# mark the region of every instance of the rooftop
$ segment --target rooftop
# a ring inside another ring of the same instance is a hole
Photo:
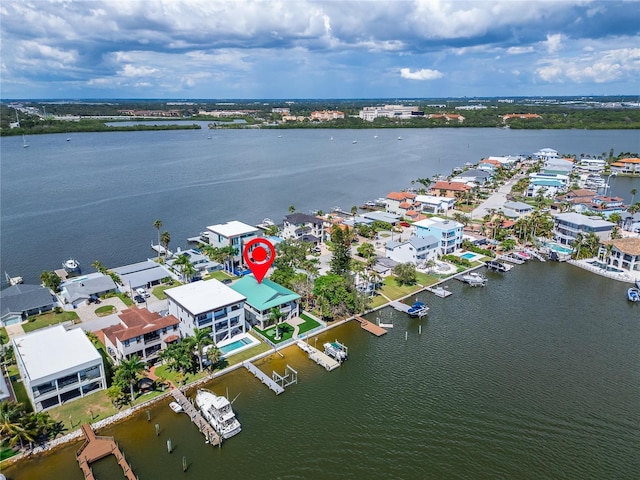
[[[156,331],[160,329],[180,324],[179,320],[172,315],[162,316],[155,312],[151,312],[146,309],[140,309],[133,307],[122,311],[118,316],[120,319],[121,323],[103,329],[104,335],[108,337],[112,344],[116,345],[116,339],[122,341],[136,337],[147,333]]]
[[[207,230],[221,235],[228,238],[233,237],[255,233],[259,231],[256,227],[253,227],[242,222],[234,220],[223,224],[219,224],[207,226]]]
[[[176,287],[165,291],[166,295],[194,315],[211,311],[230,305],[245,301],[245,297],[216,279],[204,281],[199,281]]]
[[[612,245],[620,251],[627,254],[635,256],[640,256],[640,238],[636,237],[627,237],[618,239],[601,241],[603,245]]]
[[[300,298],[298,294],[266,278],[259,284],[253,275],[248,275],[236,282],[230,287],[246,298],[247,303],[258,310],[263,311]]]

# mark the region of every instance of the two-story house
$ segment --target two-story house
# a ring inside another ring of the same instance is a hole
[[[423,237],[410,237],[406,242],[389,241],[386,245],[386,257],[391,259],[399,263],[409,263],[418,264],[432,260],[436,260],[440,249],[440,242],[432,235],[428,235]]]
[[[245,312],[244,305],[246,297],[216,279],[191,283],[166,290],[169,313],[180,321],[179,330],[181,337],[193,336],[195,328],[203,329],[208,327],[212,329],[211,336],[215,344],[246,332]]]
[[[564,245],[571,245],[576,239],[579,234],[586,235],[593,233],[601,240],[606,240],[610,238],[611,231],[616,224],[606,221],[599,217],[590,217],[574,212],[558,213],[554,219],[553,235],[555,240]]]
[[[36,412],[42,411],[106,388],[105,372],[102,357],[81,328],[66,330],[62,324],[51,327],[40,329],[25,335],[12,338],[12,344],[18,369],[21,375],[26,392]]]
[[[421,211],[421,206],[415,202],[416,195],[409,192],[390,192],[386,197],[386,212],[400,216],[404,216],[407,211]]]
[[[171,343],[179,340],[179,320],[173,315],[162,316],[158,313],[152,312],[144,308],[137,308],[133,307],[122,311],[118,316],[120,323],[103,329],[102,334],[108,354],[118,363],[123,359],[128,359],[135,354],[144,361],[155,361],[159,352]]]
[[[234,220],[226,223],[213,225],[207,227],[206,234],[209,244],[217,248],[221,248],[231,246],[235,248],[236,252],[231,261],[231,264],[224,267],[234,271],[239,274],[238,270],[246,267],[243,257],[243,253],[244,245],[251,240],[260,236],[260,230],[256,228],[239,221]]]
[[[463,239],[463,224],[452,220],[436,217],[432,217],[414,223],[413,225],[416,229],[416,236],[424,238],[432,236],[439,242],[439,254],[446,255],[454,253],[457,249],[461,248]]]
[[[615,162],[611,164],[611,172],[615,174],[631,174],[640,175],[640,158],[625,158]]]
[[[442,196],[444,197],[455,198],[457,194],[463,194],[468,192],[472,190],[472,187],[463,182],[438,181],[431,185],[430,190],[432,195]]]
[[[284,218],[282,234],[282,238],[287,239],[292,238],[297,239],[317,245],[323,243],[325,234],[324,225],[324,221],[318,217],[302,213],[292,213]]]

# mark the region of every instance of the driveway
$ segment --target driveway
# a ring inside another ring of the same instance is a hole
[[[110,297],[112,298],[103,299],[100,304],[84,304],[77,307],[74,311],[78,314],[79,318],[82,323],[97,319],[102,318],[95,314],[96,309],[106,305],[111,305],[115,307],[117,313],[127,308],[127,307],[121,299],[117,297]]]

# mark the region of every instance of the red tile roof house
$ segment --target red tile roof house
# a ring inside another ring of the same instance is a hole
[[[415,194],[407,192],[390,192],[386,197],[386,212],[403,216],[407,210],[413,210],[420,209],[415,207]]]
[[[611,172],[613,173],[636,174],[636,175],[640,174],[640,158],[625,158],[615,162],[611,164]]]
[[[169,344],[178,340],[179,320],[172,315],[161,316],[144,308],[133,307],[122,311],[119,315],[120,323],[106,328],[101,331],[107,351],[116,362],[136,354],[144,361],[154,361],[157,357],[157,353]]]
[[[431,194],[450,198],[455,198],[456,193],[464,193],[472,190],[471,186],[461,182],[457,182],[439,181],[431,185]]]

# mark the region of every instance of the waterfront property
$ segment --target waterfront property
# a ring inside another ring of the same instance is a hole
[[[205,233],[209,244],[217,248],[222,248],[231,246],[236,249],[236,253],[232,258],[232,265],[225,267],[235,271],[241,267],[245,267],[243,256],[244,245],[251,240],[260,236],[260,230],[257,228],[238,221],[233,220],[223,224],[219,224],[208,226]]]
[[[60,284],[61,291],[60,295],[66,304],[71,304],[74,308],[85,303],[90,299],[116,291],[117,287],[112,278],[108,275],[107,275],[98,272],[82,276],[80,277],[74,277]]]
[[[0,292],[0,326],[5,326],[20,323],[27,320],[27,316],[35,315],[49,311],[53,309],[57,302],[56,298],[51,293],[48,289],[39,285],[21,284],[17,284],[5,289]]]
[[[247,299],[244,305],[245,311],[245,318],[249,324],[263,330],[274,324],[274,320],[271,316],[271,309],[276,308],[282,316],[281,321],[287,321],[299,316],[299,305],[300,295],[266,278],[259,284],[253,275],[247,275],[229,287]]]
[[[410,237],[406,242],[388,241],[386,244],[386,256],[391,259],[399,263],[405,263],[409,262],[415,264],[422,264],[430,260],[437,260],[440,244],[439,240],[432,235],[427,235],[423,237],[418,236]]]
[[[246,297],[215,279],[204,281],[200,281],[165,290],[167,296],[169,313],[180,320],[179,329],[181,337],[193,336],[195,328],[201,329],[212,328],[211,336],[215,344],[246,332],[245,310],[244,305]]]
[[[171,276],[171,274],[164,265],[150,260],[135,263],[112,269],[120,278],[123,283],[131,292],[138,288],[148,288],[160,284],[164,278]]]
[[[604,220],[599,217],[590,217],[572,212],[555,214],[553,231],[554,239],[562,245],[571,245],[576,239],[579,234],[586,235],[593,233],[602,240],[608,239],[615,224]]]
[[[420,202],[422,206],[422,212],[436,214],[445,213],[454,208],[456,202],[456,198],[428,195],[416,195],[416,201]]]
[[[29,334],[12,339],[17,364],[24,386],[35,411],[38,412],[106,388],[106,381],[102,357],[81,328],[73,328],[67,331],[62,325],[38,330]]]
[[[408,211],[421,209],[420,205],[416,203],[416,195],[408,192],[390,192],[386,198],[386,212],[396,215],[403,216]]]
[[[430,236],[434,236],[439,243],[439,254],[445,255],[454,253],[457,249],[461,248],[463,239],[463,224],[452,220],[436,217],[432,217],[427,219],[416,222],[412,225],[416,228],[416,236],[424,238]]]
[[[633,274],[636,278],[640,278],[640,238],[636,237],[627,237],[625,238],[615,239],[602,241],[599,251],[598,256],[604,259],[608,266],[614,267]]]
[[[302,213],[292,213],[284,218],[282,234],[282,238],[287,239],[297,239],[317,245],[323,243],[325,233],[323,220],[315,216]]]
[[[176,342],[179,338],[179,321],[174,315],[161,316],[157,313],[151,312],[145,308],[129,308],[118,314],[121,323],[102,329],[103,342],[109,354],[116,363],[125,358],[129,359],[132,355],[136,355],[144,361],[155,361],[159,352],[171,343]]]
[[[175,275],[182,276],[179,265],[174,265],[177,259],[182,256],[186,256],[186,257],[199,275],[204,275],[218,270],[222,270],[223,265],[217,262],[213,261],[207,256],[194,249],[181,250],[178,248],[175,255],[165,263],[172,270]]]
[[[611,172],[617,174],[633,174],[637,175],[640,174],[640,158],[625,158],[615,162],[611,164]]]

